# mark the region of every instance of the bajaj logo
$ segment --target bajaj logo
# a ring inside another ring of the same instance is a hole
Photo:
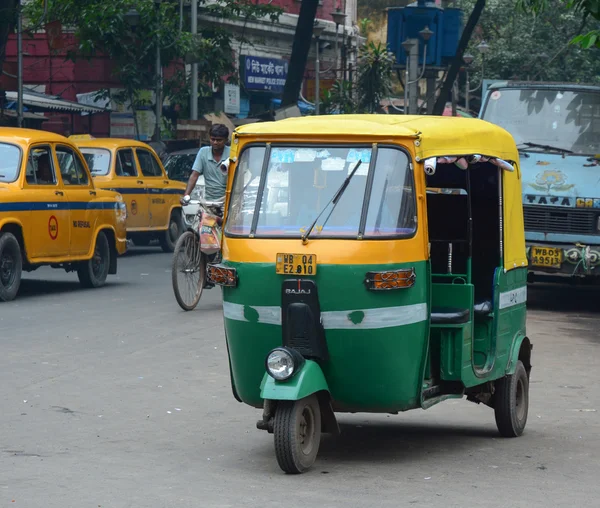
[[[285,293],[289,295],[306,295],[311,294],[311,290],[309,289],[287,289],[286,288]]]

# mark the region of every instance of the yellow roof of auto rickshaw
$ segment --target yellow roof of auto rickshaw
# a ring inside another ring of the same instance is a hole
[[[328,137],[348,137],[349,141],[358,141],[362,138],[410,138],[419,141],[419,146],[415,146],[416,155],[422,159],[434,156],[478,154],[497,157],[511,161],[518,161],[518,152],[513,138],[507,131],[489,122],[473,118],[420,115],[324,115],[290,118],[278,121],[248,124],[237,128],[236,133],[240,136],[253,136],[266,137],[281,140],[313,136],[321,138]]]
[[[152,147],[146,143],[137,140],[125,138],[95,138],[91,139],[78,139],[73,141],[79,148],[104,148],[114,150],[124,147],[142,147],[146,149],[152,149]]]
[[[38,142],[59,142],[71,144],[73,143],[65,137],[54,132],[32,129],[13,127],[0,127],[0,141],[9,142],[21,145],[27,145]]]

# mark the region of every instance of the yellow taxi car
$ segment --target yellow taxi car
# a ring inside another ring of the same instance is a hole
[[[129,139],[107,138],[95,138],[83,139],[79,137],[73,140],[84,155],[97,187],[114,190],[122,194],[127,207],[127,236],[138,246],[148,245],[152,239],[157,237],[164,252],[173,252],[176,242],[183,230],[183,219],[180,198],[184,193],[187,184],[169,179],[159,158],[153,149],[145,143]]]
[[[95,187],[84,158],[75,145],[65,137],[50,132],[15,128],[0,128],[0,301],[9,301],[16,297],[20,284],[22,271],[31,271],[45,265],[77,272],[80,281],[84,287],[98,287],[104,285],[108,275],[117,273],[117,256],[126,252],[127,245],[125,224],[126,214],[125,205],[119,193],[101,190]]]

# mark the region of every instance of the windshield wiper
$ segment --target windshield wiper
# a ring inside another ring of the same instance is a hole
[[[350,183],[350,181],[362,163],[360,159],[354,168],[344,181],[340,187],[336,192],[332,198],[325,206],[315,219],[308,229],[301,238],[303,243],[306,243],[309,236],[322,214],[326,211],[330,204],[333,204],[328,216],[323,223],[322,227],[324,227],[334,210],[341,197]]]
[[[549,150],[556,151],[567,154],[571,154],[575,152],[570,150],[552,146],[550,145],[540,144],[529,142],[524,142],[519,144],[524,145],[528,147],[533,148],[537,148]]]

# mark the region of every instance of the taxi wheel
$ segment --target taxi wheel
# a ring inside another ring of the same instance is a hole
[[[286,473],[295,474],[306,472],[315,462],[320,444],[321,430],[321,417],[320,408],[317,396],[314,394],[310,396],[297,401],[284,401],[278,402],[274,419],[274,437],[276,458],[281,469]]]
[[[22,268],[22,263],[21,250],[18,242],[15,236],[10,233],[0,234],[0,301],[10,301],[14,299],[18,292],[21,280]]]
[[[84,287],[91,288],[101,287],[105,284],[108,274],[110,262],[110,247],[106,236],[103,232],[99,232],[96,240],[96,244],[92,258],[79,266],[77,271],[80,282]]]
[[[176,213],[172,213],[169,223],[168,229],[159,237],[160,245],[163,251],[169,253],[174,252],[176,243],[180,236],[182,232],[183,228],[181,222],[180,216]]]
[[[527,422],[529,399],[529,379],[525,368],[522,362],[518,361],[516,369],[514,374],[506,376],[496,381],[495,403],[494,404],[496,424],[500,433],[503,437],[519,437],[523,432]]]

